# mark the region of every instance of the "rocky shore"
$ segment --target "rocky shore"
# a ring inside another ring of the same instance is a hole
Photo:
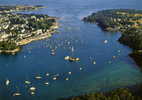
[[[52,36],[52,35],[56,30],[58,27],[58,23],[56,22],[57,18],[48,16],[49,15],[45,15],[39,14],[41,15],[33,14],[28,14],[14,13],[12,12],[22,11],[37,10],[35,9],[44,8],[41,6],[0,6],[0,24],[1,22],[0,29],[0,53],[6,53],[10,54],[16,53],[19,51],[20,51],[21,46],[25,45],[33,41],[44,39]]]

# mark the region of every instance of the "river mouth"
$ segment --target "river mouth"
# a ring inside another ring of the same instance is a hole
[[[61,18],[57,21],[61,24],[57,34],[53,35],[50,39],[46,39],[41,41],[37,41],[24,46],[21,52],[14,56],[10,56],[0,55],[0,83],[1,87],[0,92],[2,93],[0,97],[6,100],[13,100],[18,97],[12,97],[12,93],[18,91],[22,92],[22,96],[17,98],[21,100],[55,100],[62,97],[66,97],[74,95],[78,95],[92,92],[103,91],[115,88],[129,86],[141,83],[142,81],[142,73],[132,59],[128,55],[132,50],[126,46],[122,45],[117,41],[120,36],[120,33],[114,33],[104,32],[96,25],[82,22],[81,19],[85,16],[89,15],[91,12],[100,10],[113,8],[116,4],[109,5],[102,8],[96,5],[99,4],[104,4],[104,2],[99,2],[92,4],[90,0],[88,4],[84,1],[79,1],[75,3],[64,1],[66,0],[58,1],[50,1],[48,2],[44,0],[43,2],[37,0],[34,4],[41,4],[49,7],[44,9],[29,13],[44,14],[48,14],[51,16],[59,17]],[[24,81],[29,80],[32,82],[32,86],[35,86],[37,89],[35,96],[31,96],[28,91],[29,87],[25,87]],[[69,62],[64,60],[64,56],[73,56],[78,57],[82,60],[79,62]],[[131,0],[130,5],[126,6],[125,2],[122,4],[118,3],[122,9],[124,5],[129,8],[131,7],[134,8],[133,4],[134,0]],[[4,84],[6,79],[11,80],[11,85],[8,87]],[[55,56],[51,56],[51,49],[53,49],[57,47]],[[59,80],[54,80],[52,79],[55,74],[59,74]],[[39,75],[42,76],[42,80],[36,80],[35,77]],[[51,77],[45,77],[47,72],[51,74]],[[30,4],[34,3],[32,1],[31,2],[25,1],[25,3]],[[16,0],[13,0],[13,4],[18,3]],[[48,86],[44,85],[45,82],[49,82]],[[109,40],[107,44],[104,43],[105,40]],[[96,62],[95,66],[93,63],[94,59]],[[73,47],[74,48],[74,52],[70,49]],[[67,74],[72,71],[71,75]],[[115,60],[112,56],[116,56]],[[69,77],[69,80],[64,80]],[[120,7],[116,6],[118,8]]]

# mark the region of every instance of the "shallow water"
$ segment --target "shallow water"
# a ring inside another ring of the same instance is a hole
[[[64,97],[86,93],[98,91],[102,91],[119,87],[123,87],[138,84],[142,82],[142,74],[138,67],[134,62],[128,55],[132,50],[126,46],[122,45],[117,41],[120,36],[120,33],[111,33],[103,32],[97,25],[93,24],[85,23],[80,20],[92,12],[104,9],[119,8],[129,8],[142,9],[141,5],[142,1],[138,0],[103,0],[48,0],[50,1],[44,0],[0,0],[0,4],[14,4],[43,5],[49,7],[47,8],[36,11],[30,12],[28,13],[47,14],[53,16],[59,17],[60,28],[59,28],[57,33],[52,38],[34,42],[24,46],[21,52],[14,56],[0,55],[0,97],[4,100],[56,100],[57,98]],[[68,62],[64,60],[64,57],[68,55],[71,56],[80,57],[81,61],[79,62]],[[30,95],[28,90],[30,86],[35,86],[37,89],[35,97]],[[22,93],[22,97],[12,97],[12,93],[16,92],[18,91]],[[29,86],[25,86],[24,80],[28,80],[33,83]],[[5,80],[7,79],[11,80],[10,86],[5,86]],[[50,55],[52,49],[56,48],[57,47],[55,56]],[[59,79],[55,80],[51,80],[55,74],[59,74]],[[37,80],[33,77],[39,75],[43,77],[41,80]],[[47,77],[45,75],[47,72],[51,74],[51,76]],[[108,40],[108,44],[104,44],[104,40]],[[70,51],[72,46],[74,48],[74,52]],[[94,66],[92,63],[94,60],[97,62]],[[45,82],[49,82],[48,86],[44,85]],[[113,59],[112,56],[116,56],[116,59]],[[72,71],[71,75],[67,74]],[[68,81],[64,80],[69,77]],[[79,69],[82,68],[82,70]]]

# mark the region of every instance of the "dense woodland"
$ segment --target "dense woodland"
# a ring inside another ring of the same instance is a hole
[[[94,93],[86,94],[81,96],[77,96],[63,99],[59,99],[62,100],[142,100],[142,93],[141,95],[142,91],[140,89],[135,91],[135,92],[130,89],[124,88],[126,89],[121,88],[123,89],[118,89],[110,91],[111,92],[107,92],[101,93],[103,92],[99,93]],[[140,87],[138,88],[142,88],[142,87]]]
[[[114,9],[112,10],[106,10],[100,11],[89,16],[84,18],[83,20],[86,22],[95,23],[97,23],[103,30],[111,32],[121,32],[122,34],[122,35],[119,40],[119,42],[128,46],[132,48],[133,49],[133,53],[129,55],[136,61],[136,63],[142,67],[142,63],[139,62],[142,60],[142,28],[142,10],[126,9]]]
[[[125,29],[134,28],[138,28],[142,29],[142,11],[140,10],[123,9],[122,9],[115,9],[111,10],[106,10],[100,11],[96,13],[94,13],[91,15],[87,17],[86,17],[83,19],[85,22],[96,23],[101,26],[101,28],[107,31],[120,31],[122,32],[127,30]]]
[[[13,41],[4,41],[0,42],[0,50],[13,50],[17,48],[17,46],[15,42]],[[20,48],[20,47],[19,46],[19,48]]]

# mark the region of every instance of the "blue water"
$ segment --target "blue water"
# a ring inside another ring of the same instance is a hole
[[[23,47],[21,52],[14,56],[0,55],[0,99],[5,100],[55,100],[62,97],[66,97],[74,95],[78,95],[91,92],[102,91],[120,87],[123,87],[138,84],[142,82],[142,74],[139,68],[135,63],[128,55],[131,51],[131,49],[121,44],[117,41],[121,34],[119,33],[114,33],[104,32],[96,25],[82,22],[81,19],[85,16],[89,15],[91,12],[95,12],[99,10],[105,9],[118,8],[125,8],[142,9],[142,1],[138,0],[88,0],[0,0],[1,5],[5,4],[6,5],[10,4],[13,5],[17,4],[34,5],[43,5],[49,7],[37,11],[27,12],[30,13],[43,14],[47,14],[51,16],[55,16],[61,18],[57,21],[60,23],[60,28],[56,31],[59,31],[49,39],[33,42]],[[78,57],[82,60],[79,62],[68,62],[64,60],[64,56],[73,56]],[[32,86],[37,88],[35,96],[31,96],[28,89]],[[18,97],[13,97],[12,94],[16,92],[22,93],[22,96]],[[57,48],[55,56],[50,55],[52,49]],[[59,79],[55,80],[52,80],[53,76],[59,73]],[[30,85],[25,85],[23,81],[28,80],[33,83]],[[34,77],[38,75],[42,76],[42,80],[36,80]],[[9,86],[4,85],[7,79],[11,81]],[[96,65],[91,64],[94,59],[96,61]],[[74,52],[71,52],[70,47],[74,47]],[[49,77],[45,76],[46,72],[50,73]],[[104,40],[108,40],[107,44],[103,43]],[[44,85],[45,82],[49,82],[48,86]],[[113,59],[112,56],[116,56],[116,59]],[[71,75],[67,74],[72,71]],[[69,77],[68,81],[64,80]],[[122,52],[118,52],[119,49]],[[79,69],[82,68],[82,70]]]

